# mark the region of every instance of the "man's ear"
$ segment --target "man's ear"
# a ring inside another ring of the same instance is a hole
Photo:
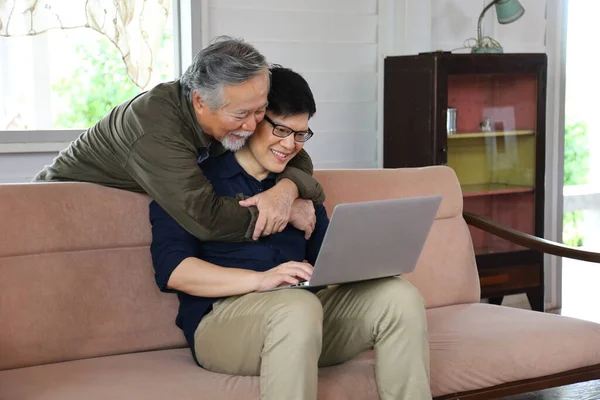
[[[206,104],[197,91],[194,91],[192,95],[192,99],[193,107],[196,112],[196,113],[201,114],[206,113],[209,109],[208,105]]]

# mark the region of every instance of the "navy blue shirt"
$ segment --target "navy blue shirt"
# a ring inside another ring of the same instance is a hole
[[[212,304],[219,299],[194,296],[181,292],[168,289],[167,284],[172,272],[186,258],[195,257],[222,267],[238,268],[259,271],[266,271],[288,261],[301,261],[305,260],[314,265],[329,222],[325,208],[321,205],[315,205],[316,219],[315,231],[307,242],[304,237],[304,232],[289,225],[282,232],[261,238],[254,242],[201,242],[182,227],[154,201],[150,205],[150,219],[152,226],[152,241],[151,250],[156,282],[162,292],[177,292],[180,303],[176,324],[182,329],[195,357],[194,344],[194,333],[201,320],[212,308]],[[202,161],[200,167],[207,178],[211,181],[216,195],[234,197],[240,194],[252,196],[269,189],[275,185],[277,174],[271,174],[261,182],[244,171],[230,151],[222,155]]]

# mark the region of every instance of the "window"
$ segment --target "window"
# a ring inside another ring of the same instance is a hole
[[[33,36],[0,37],[0,131],[49,130],[84,129],[92,125],[109,112],[112,108],[142,91],[148,90],[160,82],[175,78],[175,54],[174,49],[172,7],[170,7],[166,25],[160,41],[158,53],[153,54],[152,70],[148,83],[139,88],[129,76],[120,51],[106,36],[91,28],[55,29]]]

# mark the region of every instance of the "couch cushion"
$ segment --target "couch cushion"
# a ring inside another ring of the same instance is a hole
[[[174,323],[178,305],[177,296],[160,293],[154,282],[149,247],[151,236],[148,215],[149,198],[143,195],[86,183],[36,183],[32,184],[0,184],[0,244],[0,320],[7,321],[0,330],[0,370],[61,361],[131,352],[181,347],[186,345],[183,335]]]
[[[138,247],[55,252],[0,258],[0,320],[4,322],[0,330],[0,370],[61,361],[139,351],[162,349],[187,346],[183,335],[175,325],[178,303],[176,295],[161,293],[154,282],[149,250],[147,246]]]
[[[428,310],[428,327],[430,340],[432,392],[434,396],[479,389],[520,380],[545,376],[583,367],[600,364],[600,324],[555,315],[484,304],[470,304],[443,307]]]
[[[461,188],[455,173],[451,168],[442,166],[431,166],[422,168],[374,169],[314,170],[314,176],[322,185],[326,195],[326,207],[330,215],[336,203],[345,202],[355,202],[434,195],[442,195],[443,199],[438,210],[437,218],[446,218],[461,215],[463,205]]]
[[[470,233],[462,215],[462,194],[458,180],[453,170],[442,165],[422,168],[355,170],[327,170],[315,171],[315,177],[322,185],[327,196],[325,205],[330,215],[336,203],[345,202],[354,202],[433,195],[443,196],[436,218],[414,272],[405,276],[421,291],[428,308],[456,304],[478,302],[480,295],[480,287]]]
[[[477,269],[475,261],[471,239],[467,225],[462,216],[457,216],[443,219],[437,219],[432,227],[414,271],[404,276],[418,289],[425,300],[425,304],[428,309],[447,305],[478,302],[480,297],[480,287]]]
[[[208,372],[195,365],[188,349],[177,349],[97,358],[3,371],[0,372],[0,400],[18,399],[23,400],[56,400],[83,399],[90,400],[127,399],[162,400],[166,399],[191,400],[219,400],[223,399],[248,400],[255,400],[259,398],[259,377],[230,376]],[[362,357],[342,365],[320,369],[319,399],[372,400],[378,399],[374,375],[374,368],[372,359]]]
[[[87,183],[53,182],[54,183],[0,184],[0,220],[2,224],[0,231],[0,257],[51,252],[113,248],[123,248],[150,244],[151,238],[148,210],[150,200],[148,196]]]

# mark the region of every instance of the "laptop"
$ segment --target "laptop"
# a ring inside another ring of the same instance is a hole
[[[310,280],[293,285],[283,286],[273,289],[318,287],[395,276],[411,272],[415,268],[441,202],[442,196],[420,197],[340,204],[335,207],[318,256]]]

